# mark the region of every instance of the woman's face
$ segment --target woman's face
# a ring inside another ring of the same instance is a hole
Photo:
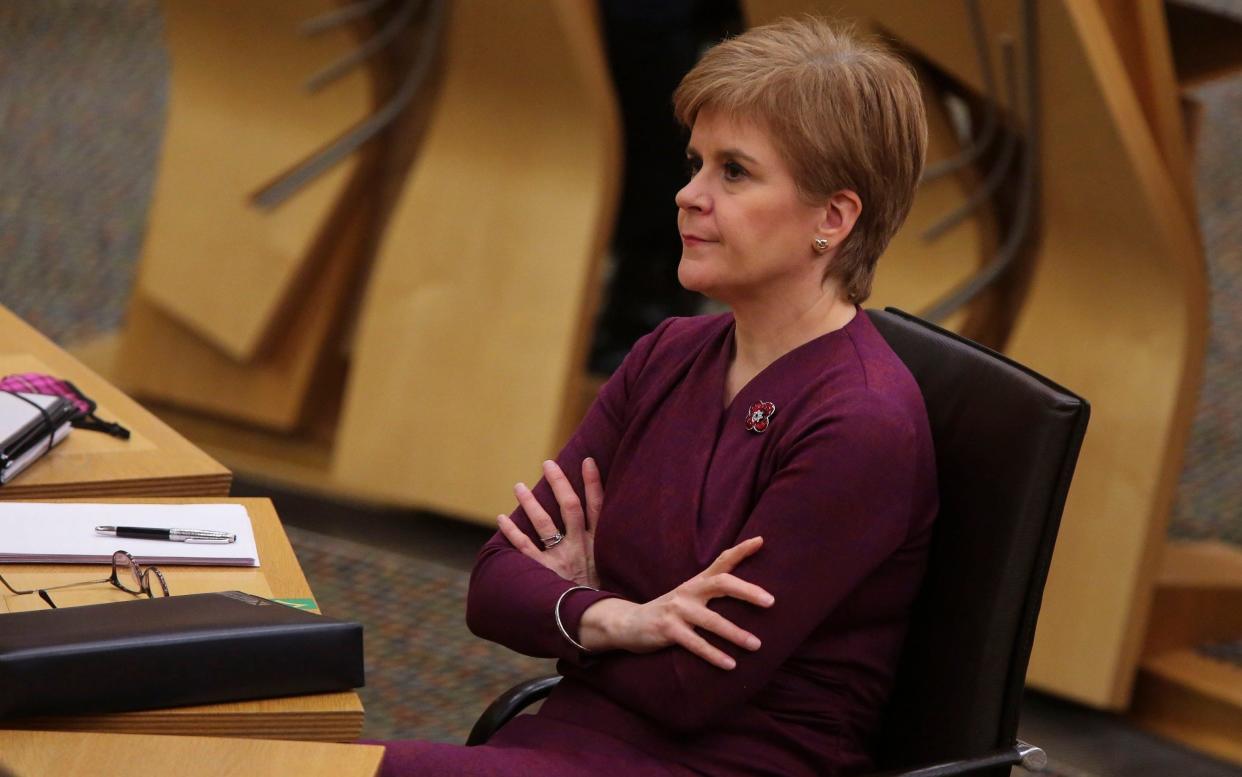
[[[764,130],[751,123],[740,123],[707,109],[696,117],[687,151],[691,179],[676,196],[683,249],[677,275],[682,286],[726,303],[749,298],[766,289],[776,289],[792,283],[818,283],[824,270],[813,249],[813,241],[825,219],[825,207],[810,206],[799,197],[793,176]]]

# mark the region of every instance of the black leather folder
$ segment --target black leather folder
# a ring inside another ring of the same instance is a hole
[[[364,685],[362,625],[307,612],[235,591],[169,597],[6,614],[0,614],[0,716],[113,712],[349,690]]]

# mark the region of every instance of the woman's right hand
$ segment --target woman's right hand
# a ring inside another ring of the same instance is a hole
[[[641,605],[615,598],[602,600],[588,607],[583,614],[579,626],[579,640],[588,650],[597,651],[620,649],[635,653],[649,653],[676,643],[719,668],[730,670],[736,666],[734,659],[714,646],[696,631],[696,626],[750,651],[760,649],[760,640],[707,607],[707,603],[714,598],[728,596],[762,607],[770,607],[775,598],[759,586],[742,580],[731,574],[737,563],[761,549],[762,537],[753,537],[723,552],[707,569],[660,597]]]
[[[498,515],[499,530],[518,551],[554,571],[566,580],[598,589],[599,581],[594,558],[594,534],[603,504],[604,494],[600,472],[594,460],[588,456],[582,463],[582,473],[586,503],[585,511],[571,483],[557,464],[550,460],[544,462],[543,471],[557,501],[565,528],[563,535],[525,483],[517,483],[513,492],[539,537],[561,537],[557,541],[541,549],[506,515]]]

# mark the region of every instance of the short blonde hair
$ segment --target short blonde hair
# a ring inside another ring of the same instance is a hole
[[[858,37],[851,30],[835,28],[821,18],[785,19],[749,30],[710,49],[682,81],[673,96],[676,118],[689,129],[704,108],[721,111],[735,119],[754,122],[767,130],[792,171],[800,193],[809,203],[825,202],[835,191],[853,190],[862,201],[862,211],[849,237],[841,244],[828,270],[852,302],[861,303],[870,295],[877,260],[908,214],[924,163],[927,138],[926,115],[917,79],[911,67],[877,41]]]

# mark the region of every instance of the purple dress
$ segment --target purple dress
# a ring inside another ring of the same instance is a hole
[[[487,746],[472,748],[416,742],[389,743],[383,774],[698,775],[820,775],[863,770],[891,686],[911,606],[923,573],[937,498],[933,451],[922,396],[911,376],[860,309],[850,324],[791,350],[759,373],[723,410],[726,374],[734,351],[732,315],[670,319],[638,343],[605,387],[557,461],[582,495],[580,463],[588,455],[598,462],[606,491],[594,547],[602,592],[572,592],[561,611],[572,634],[587,606],[611,595],[642,603],[662,595],[706,568],[721,551],[759,534],[765,545],[734,572],[774,594],[776,604],[766,609],[722,597],[709,606],[763,641],[755,654],[708,636],[738,663],[732,672],[719,669],[677,646],[646,654],[582,654],[562,639],[552,618],[555,601],[572,584],[512,548],[499,533],[482,548],[472,576],[466,619],[474,633],[529,655],[558,658],[563,680],[536,716],[521,716],[501,730]],[[761,434],[747,428],[748,410],[760,401],[777,408]],[[546,481],[533,492],[559,524],[559,511]],[[520,508],[512,517],[533,538],[534,532]]]

